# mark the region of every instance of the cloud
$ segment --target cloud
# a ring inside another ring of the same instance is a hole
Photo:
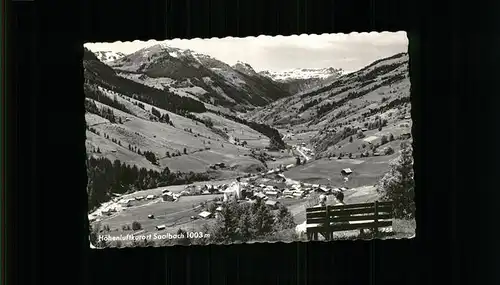
[[[362,33],[340,34],[306,35],[282,36],[272,37],[268,36],[250,37],[246,38],[198,39],[184,40],[178,39],[162,41],[173,47],[192,50],[199,53],[206,54],[232,65],[239,61],[248,62],[256,71],[266,70],[279,71],[297,68],[319,68],[330,67],[341,68],[348,72],[360,69],[378,59],[390,56],[398,53],[407,51],[408,40],[405,32],[385,32],[383,33]],[[118,51],[127,54],[132,53],[142,48],[151,46],[158,43],[157,41],[149,41],[145,42],[135,41],[134,42],[96,43],[89,43],[85,46],[94,51]]]

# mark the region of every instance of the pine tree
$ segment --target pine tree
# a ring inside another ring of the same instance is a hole
[[[415,214],[414,191],[414,177],[413,166],[412,147],[407,143],[401,143],[401,154],[399,158],[391,164],[389,172],[385,174],[378,184],[377,191],[382,194],[383,199],[386,200],[393,201],[394,205],[394,214],[396,218],[413,218]]]
[[[282,205],[280,205],[277,212],[275,220],[275,228],[278,230],[290,229],[295,228],[296,224],[295,224],[293,216],[290,211],[286,206]]]
[[[393,141],[394,139],[394,135],[391,133],[389,137],[389,141]]]
[[[383,145],[387,143],[389,142],[387,141],[389,141],[385,135],[383,135],[381,139],[381,145]]]
[[[242,242],[246,242],[251,240],[253,237],[252,229],[251,216],[247,213],[243,213],[240,217],[238,225],[238,232],[239,238]]]
[[[177,244],[182,245],[183,245],[187,246],[191,244],[191,240],[187,237],[187,232],[179,228],[177,232],[178,237],[179,236],[183,236],[183,237],[178,239]]]

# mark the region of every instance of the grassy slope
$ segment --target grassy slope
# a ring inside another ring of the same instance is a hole
[[[148,118],[155,117],[151,113],[152,105],[144,104],[144,110],[133,104],[136,100],[110,92],[104,90],[110,98],[115,98],[129,109],[132,114],[127,113],[111,108],[116,116],[122,118],[123,124],[113,124],[97,115],[86,113],[86,119],[88,124],[100,132],[101,137],[87,131],[87,141],[88,151],[98,147],[102,153],[93,155],[103,155],[111,159],[119,159],[127,163],[151,169],[158,169],[167,166],[172,170],[203,172],[211,163],[224,162],[237,165],[240,160],[243,166],[250,164],[261,164],[256,160],[243,155],[248,153],[248,148],[237,146],[228,142],[222,137],[201,123],[158,108],[161,113],[167,113],[174,125],[152,121]],[[242,138],[249,139],[249,146],[265,147],[268,143],[268,138],[256,140],[261,134],[247,127],[210,113],[205,113],[198,116],[211,118],[214,122],[215,127],[222,129],[227,128],[239,133]],[[142,151],[153,151],[160,160],[160,168],[151,164],[142,156],[128,150],[128,143],[136,146]],[[185,147],[189,154],[173,158],[165,158],[166,152],[183,152]],[[104,138],[103,133],[121,141],[122,147]],[[96,102],[97,107],[102,108],[103,104]],[[210,150],[199,151],[209,146]],[[190,129],[192,133],[185,130]]]

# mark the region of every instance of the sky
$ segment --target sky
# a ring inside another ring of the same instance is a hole
[[[379,59],[391,56],[398,53],[407,52],[408,42],[406,32],[390,32],[376,33],[367,33],[335,34],[309,35],[279,36],[274,37],[268,36],[237,38],[188,39],[190,40],[177,39],[162,41],[144,41],[101,43],[88,43],[84,46],[93,51],[106,51],[121,52],[125,54],[130,54],[140,49],[160,43],[165,43],[169,46],[184,49],[189,49],[199,53],[211,56],[228,64],[232,65],[239,61],[250,64],[257,72],[266,70],[279,72],[297,68],[325,68],[330,67],[341,68],[346,72],[352,72],[360,69]]]

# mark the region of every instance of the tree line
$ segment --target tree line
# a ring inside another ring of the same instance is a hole
[[[87,99],[85,99],[84,106],[85,106],[85,110],[90,113],[95,114],[110,121],[112,123],[117,123],[121,124],[122,122],[121,117],[117,117],[114,113],[111,108],[106,107],[98,108],[94,101]]]
[[[99,61],[95,55],[89,50],[84,48],[84,75],[87,84],[94,84],[124,95],[133,98],[165,110],[177,113],[184,111],[200,113],[206,111],[205,105],[201,102],[192,98],[180,96],[167,90],[161,90],[147,86],[129,79],[118,76],[112,68]]]
[[[126,106],[118,101],[117,96],[118,95],[114,95],[113,99],[112,99],[98,88],[96,85],[92,84],[84,84],[84,89],[85,97],[88,98],[92,99],[106,105],[129,114],[133,114]]]

